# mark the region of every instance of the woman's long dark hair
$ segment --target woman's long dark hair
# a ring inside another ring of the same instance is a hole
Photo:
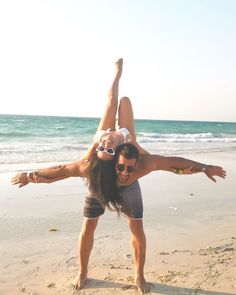
[[[97,157],[97,154],[94,154],[90,160],[89,170],[87,176],[89,189],[95,194],[98,200],[103,207],[107,206],[110,210],[117,211],[118,215],[121,211],[121,206],[122,200],[119,191],[117,183],[117,179],[116,168],[114,160],[102,160]]]

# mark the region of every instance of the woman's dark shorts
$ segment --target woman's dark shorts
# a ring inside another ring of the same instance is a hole
[[[123,202],[122,208],[122,212],[129,217],[135,219],[142,219],[143,215],[143,205],[141,191],[138,181],[137,181],[132,184],[128,186],[125,186],[120,188],[120,192]],[[98,217],[104,214],[105,210],[96,198],[96,197],[92,195],[92,193],[88,191],[85,201],[84,208],[83,212],[85,217],[93,219]]]

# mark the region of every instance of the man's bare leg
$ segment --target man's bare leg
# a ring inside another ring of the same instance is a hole
[[[116,116],[118,104],[119,84],[120,79],[122,74],[123,64],[123,59],[119,59],[115,64],[115,75],[108,93],[108,99],[107,104],[105,108],[105,111],[102,116],[98,127],[98,130],[105,130],[109,128],[113,129],[114,131],[115,127]]]
[[[135,268],[135,283],[138,290],[139,291],[143,294],[145,293],[149,293],[150,289],[150,287],[146,281],[144,277],[144,268],[146,253],[146,239],[143,227],[143,223],[142,220],[137,220],[129,218],[129,225],[131,232],[131,243],[134,254]]]
[[[82,227],[79,238],[78,246],[78,250],[80,265],[80,271],[78,276],[74,282],[72,286],[76,289],[81,289],[83,288],[85,284],[87,279],[88,265],[89,259],[93,245],[94,239],[94,234],[98,221],[99,218],[93,219],[84,218],[83,224]]]

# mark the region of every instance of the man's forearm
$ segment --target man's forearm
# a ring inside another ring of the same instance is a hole
[[[70,163],[41,169],[31,172],[22,172],[17,174],[13,177],[11,181],[13,185],[19,185],[19,187],[23,187],[29,183],[50,183],[68,178],[69,177],[84,177],[84,176],[87,166],[86,164],[85,166],[83,161],[77,161]]]
[[[63,165],[57,165],[59,166],[55,166],[41,169],[28,173],[29,180],[30,179],[34,179],[36,177],[40,177],[49,178],[47,179],[53,178],[67,176],[65,172],[65,166]]]
[[[183,172],[187,172],[188,174],[192,173],[205,172],[204,169],[209,166],[199,162],[193,161],[192,160],[181,157],[168,157],[156,155],[148,155],[145,157],[144,155],[144,169],[149,170],[150,170],[148,173],[152,171],[159,170],[161,170],[173,172],[178,174],[182,174]]]
[[[192,174],[202,172],[209,178],[216,183],[215,175],[222,178],[226,178],[226,171],[222,167],[211,165],[207,165],[202,163],[179,157],[166,157],[158,155],[146,155],[141,157],[140,158],[137,169],[135,172],[135,178],[137,179],[153,171],[159,170],[168,171],[178,174]]]
[[[206,165],[202,163],[190,160],[185,158],[179,157],[171,157],[171,171],[178,174],[178,171],[180,171],[191,167],[191,171],[194,173],[201,172],[205,169],[207,165]]]

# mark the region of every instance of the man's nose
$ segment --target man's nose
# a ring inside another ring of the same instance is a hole
[[[127,168],[125,168],[122,172],[123,175],[127,175],[128,173]]]

